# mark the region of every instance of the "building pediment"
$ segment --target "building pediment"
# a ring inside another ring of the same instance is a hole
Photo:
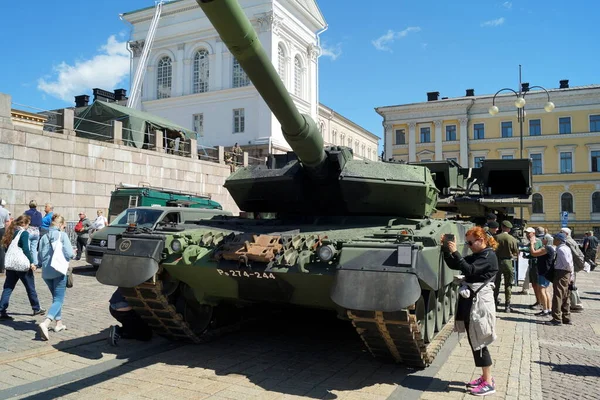
[[[327,24],[322,13],[317,4],[316,0],[279,0],[280,4],[288,6],[295,11],[299,12],[314,23],[320,29],[326,28]]]

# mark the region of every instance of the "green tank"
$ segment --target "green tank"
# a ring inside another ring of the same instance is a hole
[[[465,169],[452,162],[408,164],[354,160],[351,149],[343,147],[324,148],[322,136],[310,116],[300,114],[261,45],[253,28],[236,0],[197,0],[200,6],[280,123],[285,137],[294,152],[269,156],[266,165],[241,168],[231,175],[224,184],[242,212],[240,217],[217,217],[190,225],[177,225],[150,232],[132,228],[121,237],[110,240],[96,277],[101,283],[120,287],[130,304],[159,334],[175,339],[202,342],[235,328],[245,309],[267,309],[291,306],[335,311],[339,317],[351,321],[369,351],[376,357],[418,367],[429,366],[451,331],[457,291],[452,283],[455,272],[447,268],[442,259],[439,237],[450,232],[457,237],[459,250],[466,255],[465,232],[474,225],[466,217],[531,203],[531,168],[529,160],[485,160],[481,168]],[[432,218],[433,214],[442,210],[453,214],[458,219]]]

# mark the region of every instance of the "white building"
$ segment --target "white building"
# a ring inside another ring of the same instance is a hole
[[[142,89],[142,109],[196,130],[200,135],[199,144],[210,146],[231,146],[237,142],[254,156],[261,157],[270,152],[278,152],[290,150],[282,135],[280,125],[207,19],[195,0],[177,0],[164,5],[152,47]],[[319,35],[327,26],[323,16],[314,0],[240,0],[241,5],[257,31],[260,40],[274,64],[300,111],[312,116],[319,126],[328,144],[350,145],[358,157],[377,160],[378,137],[318,103],[318,59],[320,54]],[[154,14],[154,6],[122,14],[123,18],[133,26],[132,36],[129,44],[132,51],[132,72],[136,70],[149,26]]]

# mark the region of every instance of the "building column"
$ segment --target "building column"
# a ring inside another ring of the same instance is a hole
[[[307,47],[308,65],[304,74],[304,91],[303,96],[305,100],[310,101],[312,118],[318,118],[319,113],[318,82],[318,58],[321,53],[321,49],[315,45],[311,44]],[[292,62],[291,71],[294,74],[294,67]]]
[[[184,44],[179,44],[177,48],[177,58],[174,62],[175,78],[174,80],[175,84],[172,89],[174,92],[172,97],[178,97],[183,95],[184,68],[184,64],[183,60],[184,56]]]
[[[460,133],[459,132],[460,139],[460,158],[459,162],[462,167],[467,168],[469,164],[468,149],[468,133],[467,129],[468,123],[468,118],[462,118],[459,120],[460,126],[459,125]]]
[[[435,130],[435,160],[438,161],[443,159],[442,148],[442,121],[440,120],[436,120],[435,122],[434,120]]]
[[[408,146],[409,144],[409,162],[413,162],[417,161],[416,156],[416,135],[415,131],[416,129],[416,124],[415,122],[411,122],[407,125],[409,125]]]
[[[192,66],[191,68],[192,63],[192,59],[183,59],[183,75],[182,80],[183,84],[182,91],[182,95],[187,95],[192,94]]]
[[[223,42],[218,38],[215,45],[215,52],[211,59],[209,55],[209,66],[210,70],[209,83],[209,91],[217,90],[221,90],[223,87],[223,78],[224,74],[223,67]]]
[[[393,147],[394,143],[393,132],[393,125],[389,123],[383,123],[384,131],[384,146],[385,154],[384,156],[386,161],[391,159],[392,157],[393,159]]]

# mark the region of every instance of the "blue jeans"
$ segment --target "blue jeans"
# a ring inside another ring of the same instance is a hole
[[[51,320],[61,320],[61,312],[64,301],[65,294],[66,288],[67,276],[66,275],[51,279],[44,279],[51,293],[53,298],[53,302],[49,309],[47,313],[47,317]]]
[[[38,245],[40,238],[39,234],[37,235],[30,234],[29,238],[30,248],[31,255],[33,260],[33,264],[37,266],[38,264]]]
[[[5,283],[4,281],[3,291],[0,300],[0,313],[5,313],[9,305],[10,297],[18,281],[21,280],[25,287],[29,300],[31,306],[34,311],[40,311],[40,306],[35,287],[35,282],[33,272],[30,270],[26,272],[19,272],[10,270],[6,270]]]

